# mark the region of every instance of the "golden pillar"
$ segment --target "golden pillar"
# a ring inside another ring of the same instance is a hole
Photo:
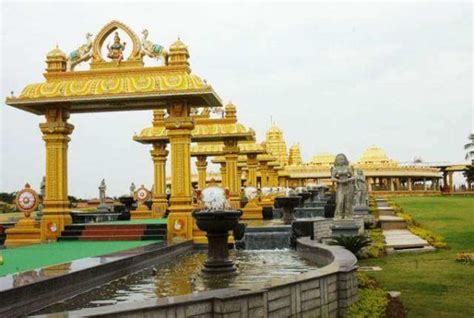
[[[64,108],[58,107],[45,110],[46,123],[40,123],[40,127],[46,147],[46,174],[45,181],[46,189],[45,193],[43,215],[41,221],[41,241],[56,240],[66,225],[72,223],[69,206],[68,193],[68,161],[67,157],[69,137],[75,127],[68,123],[69,115],[69,111]]]
[[[247,154],[247,165],[248,169],[247,180],[247,186],[250,186],[257,187],[257,166],[258,168],[257,154]]]
[[[227,173],[226,164],[227,163],[223,162],[221,163],[220,164],[221,183],[221,186],[224,188],[228,187],[227,186]]]
[[[260,161],[260,166],[259,164],[261,178],[261,182],[260,186],[261,188],[270,186],[268,184],[268,163],[265,161]]]
[[[224,147],[223,149],[224,153],[226,170],[227,180],[227,188],[229,188],[230,196],[230,203],[232,207],[236,209],[240,209],[240,181],[238,176],[237,161],[239,154],[239,147],[236,139],[224,139]]]
[[[167,207],[166,188],[166,161],[168,153],[166,149],[166,142],[158,142],[153,144],[153,149],[150,151],[153,162],[154,168],[154,181],[152,205],[152,218],[162,218],[165,216]]]
[[[183,103],[176,103],[169,106],[169,117],[165,119],[165,125],[170,144],[171,162],[171,184],[170,213],[168,217],[167,225],[168,241],[171,242],[176,238],[187,239],[191,239],[193,232],[192,204],[191,181],[191,159],[190,155],[191,133],[194,127],[194,119],[189,115],[191,107]]]
[[[201,156],[202,155],[198,156],[197,157],[196,165],[198,172],[198,185],[199,189],[204,189],[206,186],[206,181],[207,175],[206,177],[207,161],[207,157],[203,155]]]
[[[225,158],[226,164],[227,186],[229,190],[230,194],[230,202],[232,207],[236,209],[240,209],[240,181],[238,177],[238,159],[239,149],[237,140],[230,138],[232,139],[224,139],[224,146],[223,150]]]

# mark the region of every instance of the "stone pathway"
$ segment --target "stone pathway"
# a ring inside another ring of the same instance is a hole
[[[376,199],[377,208],[379,213],[379,219],[385,240],[388,253],[411,252],[419,252],[436,250],[427,242],[409,231],[405,220],[395,215],[394,209],[389,206],[388,202],[384,199]]]

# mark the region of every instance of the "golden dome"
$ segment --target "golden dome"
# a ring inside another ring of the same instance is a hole
[[[57,46],[47,54],[47,59],[54,59],[58,58],[67,59],[67,57],[65,53],[61,50],[60,50],[58,46]]]
[[[358,164],[361,165],[397,165],[396,161],[391,160],[382,149],[376,146],[372,146],[365,150],[365,151],[360,158]]]
[[[225,107],[224,109],[225,113],[225,117],[227,118],[236,119],[236,111],[237,113],[236,106],[231,102],[229,102]]]
[[[175,42],[171,44],[170,49],[170,50],[173,49],[187,49],[187,46],[181,41],[179,37],[178,38]]]
[[[314,156],[310,162],[309,164],[311,165],[318,166],[331,166],[334,164],[335,156],[334,154],[328,153],[321,153],[319,154]]]

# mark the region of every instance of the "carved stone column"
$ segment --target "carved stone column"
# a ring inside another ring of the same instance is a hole
[[[449,187],[449,191],[451,192],[455,191],[454,190],[453,173],[455,172],[451,171],[449,173],[448,171]]]
[[[408,191],[412,191],[412,178],[408,178]]]
[[[170,144],[171,160],[171,186],[170,211],[167,224],[168,242],[173,241],[174,238],[178,238],[191,239],[193,231],[192,204],[191,181],[191,159],[190,155],[191,133],[194,127],[194,121],[190,115],[190,106],[183,103],[176,103],[169,106],[169,117],[165,119],[165,125]]]
[[[230,194],[230,203],[233,208],[240,209],[240,181],[238,177],[238,169],[237,165],[238,163],[238,159],[239,149],[237,140],[233,139],[224,139],[224,146],[223,150],[225,158],[226,164],[227,184]]]
[[[153,149],[150,151],[154,166],[154,179],[152,213],[152,218],[162,218],[165,216],[167,207],[166,188],[166,163],[168,152],[166,149],[166,142],[158,142],[153,144]]]
[[[45,193],[43,215],[41,221],[41,241],[56,240],[66,225],[72,223],[69,206],[68,193],[68,144],[70,140],[69,135],[73,132],[74,126],[68,123],[69,113],[67,109],[59,108],[47,109],[45,114],[46,122],[40,124],[40,127],[46,147],[46,174],[45,181],[46,189]]]
[[[248,169],[247,180],[247,185],[250,186],[257,187],[257,166],[258,168],[257,154],[247,154],[247,165]]]
[[[196,166],[198,171],[198,187],[203,190],[206,186],[206,182],[207,174],[206,176],[207,162],[207,157],[203,155],[201,156],[197,156]]]

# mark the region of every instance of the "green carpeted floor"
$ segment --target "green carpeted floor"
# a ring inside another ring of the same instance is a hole
[[[107,222],[95,223],[98,224],[165,224],[167,223],[167,219],[165,218],[161,218],[163,219],[140,219],[136,220],[120,221],[115,221]]]
[[[0,250],[0,254],[3,258],[4,263],[0,267],[0,277],[12,273],[25,271],[47,266],[63,263],[82,258],[107,254],[140,246],[156,243],[158,241],[112,241],[94,242],[78,241],[62,242],[46,244],[34,245],[10,249]]]

